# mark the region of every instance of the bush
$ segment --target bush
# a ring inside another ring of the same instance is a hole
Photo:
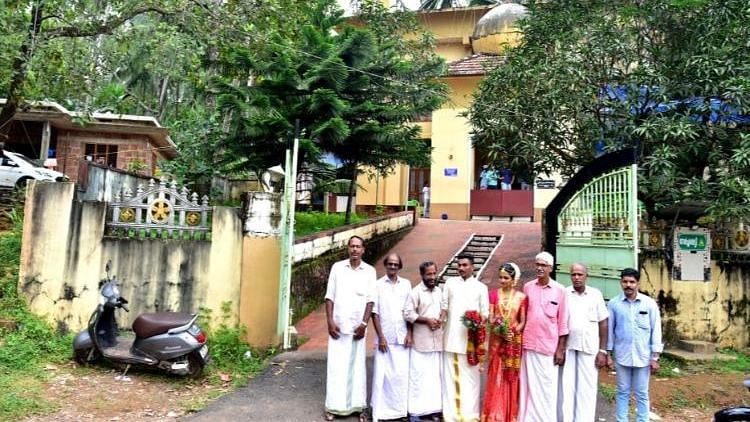
[[[229,375],[236,386],[246,385],[248,378],[264,368],[268,358],[276,353],[276,349],[260,350],[252,348],[243,340],[247,331],[245,327],[228,323],[231,319],[231,302],[224,302],[222,306],[219,326],[212,330],[210,325],[212,311],[208,309],[201,309],[201,326],[207,334],[211,358],[210,375],[215,378],[223,374]]]
[[[16,322],[16,330],[0,329],[0,420],[14,420],[30,413],[48,409],[52,406],[46,402],[41,392],[41,384],[47,376],[42,368],[44,363],[57,363],[69,359],[72,341],[71,336],[58,333],[45,321],[30,312],[25,301],[18,295],[17,286],[20,257],[22,225],[22,214],[14,211],[10,216],[14,227],[10,232],[0,233],[0,319],[7,319]]]
[[[344,226],[345,215],[336,213],[328,213],[312,211],[310,212],[301,212],[295,213],[295,236],[299,237],[339,227]],[[365,219],[355,214],[351,214],[351,224],[363,221]]]

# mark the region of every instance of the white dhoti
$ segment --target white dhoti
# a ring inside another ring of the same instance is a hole
[[[557,401],[559,370],[554,363],[553,356],[543,354],[530,350],[524,349],[520,374],[520,388],[519,421],[528,422],[549,422],[557,420]]]
[[[442,352],[420,352],[412,348],[410,354],[409,382],[408,399],[408,413],[413,416],[423,416],[441,412],[442,408]]]
[[[596,355],[588,354],[581,351],[567,350],[565,363],[561,369],[561,379],[559,391],[559,398],[560,408],[558,412],[560,422],[589,422],[595,420],[597,397],[598,371],[595,365]]]
[[[347,415],[363,411],[366,407],[366,367],[365,358],[366,354],[365,339],[354,340],[353,335],[342,335],[337,340],[329,337],[327,360],[326,398],[325,405],[326,411],[336,415]]]
[[[402,345],[394,344],[388,344],[388,352],[382,352],[378,350],[374,351],[371,399],[372,417],[375,422],[382,419],[399,419],[407,416],[407,407],[409,378],[409,349]]]
[[[443,374],[444,378],[442,399],[443,405],[443,416],[445,421],[458,422],[478,421],[480,414],[479,400],[480,396],[480,374],[478,365],[470,365],[465,354],[443,352]]]

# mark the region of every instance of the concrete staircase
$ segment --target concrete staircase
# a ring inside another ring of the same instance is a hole
[[[490,259],[502,241],[502,236],[494,235],[484,235],[472,233],[462,247],[456,252],[448,263],[443,268],[438,275],[438,282],[442,283],[449,277],[459,276],[457,260],[457,256],[463,253],[471,253],[474,257],[474,267],[476,279],[480,277]]]

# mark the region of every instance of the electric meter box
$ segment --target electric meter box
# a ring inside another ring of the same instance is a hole
[[[672,274],[674,280],[691,281],[710,281],[711,277],[710,256],[710,249],[711,245],[710,232],[708,229],[696,229],[685,227],[679,227],[675,229],[673,241],[674,263]]]

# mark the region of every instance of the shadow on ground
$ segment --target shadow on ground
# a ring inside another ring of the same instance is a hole
[[[248,386],[221,398],[200,412],[181,418],[180,421],[222,422],[227,421],[286,421],[303,422],[324,421],[325,378],[326,362],[325,352],[296,352],[284,353],[276,357],[266,370],[249,382]],[[598,401],[597,422],[614,421],[614,406],[599,396]],[[368,383],[370,379],[372,358],[368,356]],[[338,421],[356,421],[356,417],[336,419]]]

